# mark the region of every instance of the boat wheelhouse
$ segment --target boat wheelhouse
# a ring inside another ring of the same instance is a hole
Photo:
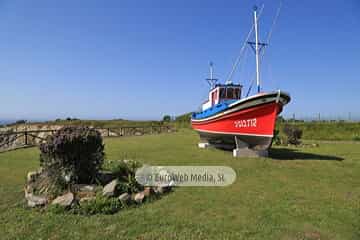
[[[214,112],[218,111],[221,107],[234,102],[240,99],[241,95],[242,85],[238,84],[228,83],[230,84],[217,84],[211,89],[209,93],[209,98],[202,105],[202,112],[197,114],[207,115],[210,112]]]

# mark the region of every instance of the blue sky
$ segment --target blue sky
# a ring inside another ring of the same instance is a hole
[[[260,20],[260,38],[265,40],[280,1],[167,1],[163,0],[143,1],[66,1],[34,1],[6,0],[0,2],[0,119],[48,119],[72,117],[99,119],[119,118],[136,119],[159,119],[165,114],[175,115],[196,110],[207,95],[208,86],[204,79],[208,76],[208,61],[213,61],[215,65],[215,76],[224,81],[252,23],[252,9],[254,4],[266,4]],[[264,90],[268,91],[280,88],[292,94],[292,102],[285,109],[284,116],[313,117],[319,112],[325,117],[347,117],[349,111],[353,117],[360,117],[359,104],[360,81],[359,77],[360,59],[360,2],[356,0],[337,1],[325,0],[312,1],[308,0],[301,1],[285,0],[269,46],[263,59],[261,76]],[[246,92],[254,73],[254,57],[249,48],[242,66],[232,79],[244,85]]]

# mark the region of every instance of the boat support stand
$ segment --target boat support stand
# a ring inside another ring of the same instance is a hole
[[[268,155],[268,150],[258,150],[249,148],[249,145],[246,143],[242,141],[236,136],[235,137],[236,148],[234,149],[233,150],[233,157],[267,157]]]
[[[204,149],[205,149],[209,147],[210,147],[210,145],[208,141],[204,139],[200,138],[200,142],[198,143],[198,147]]]

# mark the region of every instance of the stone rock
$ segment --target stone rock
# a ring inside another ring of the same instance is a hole
[[[118,198],[121,202],[125,203],[129,201],[131,197],[130,194],[126,193],[121,194]]]
[[[79,192],[95,192],[96,186],[97,185],[93,185],[79,184],[75,184],[73,187],[74,191]]]
[[[26,189],[25,190],[25,198],[27,199],[27,203],[29,207],[45,206],[43,205],[47,204],[48,200],[45,196],[37,196],[32,194],[34,193],[28,193]]]
[[[43,173],[43,168],[40,168],[36,171],[32,171],[28,172],[27,177],[27,181],[28,183],[33,182]]]
[[[94,200],[97,198],[94,196],[90,196],[92,197],[85,197],[80,199],[79,202],[80,204],[83,203]]]
[[[33,182],[35,179],[37,175],[37,172],[35,171],[30,171],[32,172],[28,172],[27,176],[27,180],[28,184],[29,182]]]
[[[96,192],[76,192],[76,197],[80,199],[83,198],[92,197],[96,196]]]
[[[52,202],[53,205],[59,205],[65,207],[71,206],[72,202],[73,204],[74,198],[74,194],[70,192],[67,193],[54,199]]]
[[[96,185],[78,184],[74,184],[72,188],[72,192],[74,192],[76,196],[77,199],[79,199],[93,197],[96,195],[96,191],[100,190],[100,187]]]
[[[26,196],[26,194],[29,193],[33,193],[34,190],[33,189],[32,185],[28,184],[29,185],[26,185],[24,189],[25,193],[25,198]]]
[[[140,193],[136,193],[134,196],[134,201],[137,203],[142,203],[143,199],[144,201],[145,196],[144,192],[138,192]]]
[[[160,186],[158,186],[154,188],[154,192],[157,194],[162,194],[166,192],[166,187]]]
[[[171,188],[175,186],[175,183],[172,179],[168,185],[168,190],[172,189]]]
[[[153,189],[156,194],[163,194],[170,191],[172,187],[175,184],[171,183],[169,185],[165,185],[159,186],[154,187]]]
[[[111,182],[104,186],[103,191],[103,196],[110,197],[114,196],[115,194],[116,187],[118,184],[118,180],[116,179],[112,181]]]

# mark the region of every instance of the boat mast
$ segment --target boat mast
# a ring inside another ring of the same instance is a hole
[[[259,40],[258,23],[259,17],[261,13],[261,8],[259,14],[257,14],[257,8],[255,5],[254,10],[254,28],[251,28],[255,30],[255,42],[248,41],[247,43],[252,47],[256,56],[256,79],[258,91],[259,93],[261,89],[260,84],[260,69],[259,71],[260,64],[260,60],[264,55],[264,53],[263,48],[269,44],[272,33],[280,13],[282,5],[282,1],[281,0],[272,24],[272,25],[268,34],[267,37],[266,43],[261,43]],[[248,90],[246,97],[249,95],[253,85],[255,79],[253,79]]]
[[[208,78],[206,79],[208,83],[209,84],[211,89],[213,89],[215,87],[216,83],[219,80],[215,78],[213,78],[213,62],[209,62],[210,74],[210,78]]]
[[[259,63],[259,48],[258,33],[258,29],[257,12],[257,8],[255,5],[254,10],[254,21],[255,39],[255,46],[256,64],[256,78],[258,94],[260,91],[260,80]]]

